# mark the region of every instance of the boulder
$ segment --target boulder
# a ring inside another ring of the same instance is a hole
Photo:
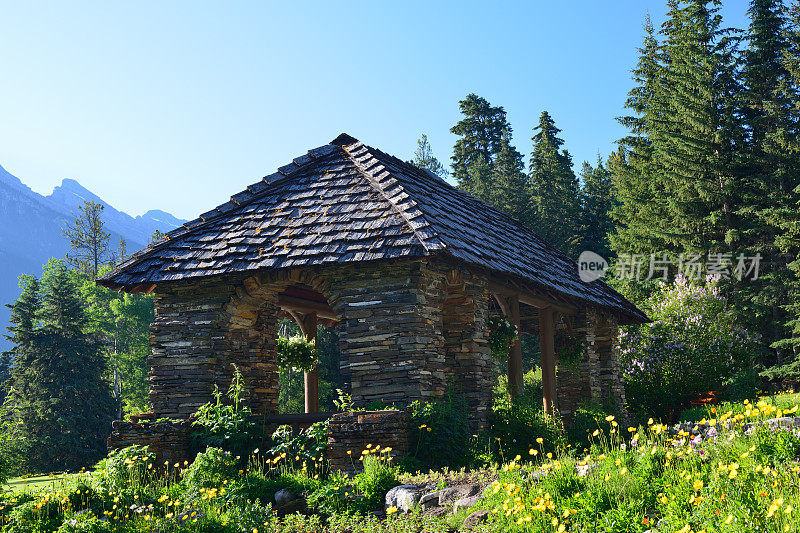
[[[470,496],[463,498],[459,499],[454,503],[453,512],[457,512],[463,509],[467,509],[472,507],[478,503],[483,497],[482,494],[475,494],[477,495]]]
[[[275,493],[274,497],[275,505],[279,508],[284,506],[288,504],[293,501],[298,499],[298,496],[297,496],[287,489],[281,489]]]
[[[481,523],[485,522],[488,518],[489,512],[488,510],[479,510],[472,513],[466,517],[462,525],[462,530],[467,531],[471,530]]]
[[[580,477],[585,477],[589,475],[595,471],[599,466],[595,464],[588,464],[586,465],[578,465],[576,468],[577,472]]]
[[[399,485],[389,490],[385,497],[385,504],[384,508],[387,509],[392,506],[396,507],[399,511],[408,512],[412,509],[419,503],[424,486],[412,485]]]
[[[422,496],[419,501],[419,505],[424,509],[435,507],[439,505],[439,491],[427,493]]]
[[[439,505],[441,506],[455,503],[458,500],[479,494],[482,490],[480,484],[463,484],[447,488],[439,492]]]

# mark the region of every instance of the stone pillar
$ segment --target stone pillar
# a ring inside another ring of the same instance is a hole
[[[592,390],[591,386],[593,369],[596,365],[592,357],[596,355],[587,330],[585,313],[577,316],[572,316],[563,324],[559,324],[557,334],[568,334],[573,337],[575,342],[583,344],[582,358],[578,361],[568,363],[557,359],[557,387],[558,409],[562,419],[568,425],[572,423],[575,410],[582,404],[592,399]]]
[[[492,361],[487,339],[488,335],[489,293],[485,277],[475,275],[464,269],[451,269],[446,271],[446,281],[445,285],[446,297],[442,303],[442,327],[447,365],[453,372],[455,385],[464,396],[469,406],[472,429],[476,433],[486,424],[492,401],[492,391],[495,383],[493,374]]]
[[[248,393],[247,401],[256,415],[277,412],[278,387],[274,353],[277,324],[276,317],[276,299],[267,297],[256,298],[250,297],[240,281],[223,279],[212,282],[183,282],[155,295],[155,319],[151,327],[150,388],[150,399],[154,414],[159,417],[186,418],[211,399],[215,384],[223,391],[228,388],[233,372],[232,364],[236,364],[243,376]]]
[[[350,385],[350,391],[355,406],[364,407],[376,400],[403,405],[419,399],[427,400],[442,395],[447,387],[447,378],[439,307],[441,290],[441,277],[434,274],[424,260],[414,261],[383,262],[378,265],[362,265],[356,268],[342,269],[329,275],[331,305],[342,319],[340,345],[342,375]]]

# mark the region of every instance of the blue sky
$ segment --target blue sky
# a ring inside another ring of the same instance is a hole
[[[578,169],[581,162],[609,152],[623,132],[613,118],[621,114],[647,12],[658,25],[665,10],[665,1],[415,2],[60,2],[0,1],[0,69],[0,164],[39,192],[47,193],[65,177],[72,177],[116,207],[135,215],[155,207],[191,219],[311,148],[326,143],[343,131],[397,156],[410,159],[420,133],[427,133],[437,156],[448,163],[455,137],[448,130],[459,118],[457,101],[472,91],[505,108],[514,128],[515,144],[524,155],[530,152],[531,129],[545,108],[554,116]],[[724,10],[727,25],[745,26],[746,0],[727,1]]]

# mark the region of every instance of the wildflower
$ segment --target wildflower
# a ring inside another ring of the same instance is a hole
[[[386,509],[386,514],[389,515],[396,513],[398,510],[399,509],[395,506],[390,506],[390,507]]]

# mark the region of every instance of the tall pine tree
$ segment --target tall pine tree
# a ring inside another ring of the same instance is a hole
[[[580,232],[581,236],[581,249],[595,252],[606,258],[610,258],[612,254],[609,243],[609,236],[613,228],[613,224],[610,213],[612,206],[611,183],[611,172],[607,169],[599,155],[596,166],[592,167],[588,162],[584,162],[581,174],[582,180],[580,198],[581,220]]]
[[[578,181],[572,169],[572,158],[566,150],[561,150],[564,141],[558,137],[560,130],[546,110],[540,116],[539,124],[534,128],[533,147],[530,159],[528,179],[533,223],[532,227],[546,242],[573,256],[578,250],[580,242],[579,232],[580,220],[579,190]]]
[[[62,262],[52,260],[45,268],[41,286],[30,278],[25,283],[22,296],[12,306],[13,322],[9,329],[15,356],[10,381],[10,393],[15,410],[14,415],[21,423],[22,432],[29,445],[27,467],[36,471],[75,469],[90,465],[104,455],[106,439],[114,412],[114,404],[108,385],[102,378],[106,366],[98,342],[84,330],[87,322],[76,288]]]

